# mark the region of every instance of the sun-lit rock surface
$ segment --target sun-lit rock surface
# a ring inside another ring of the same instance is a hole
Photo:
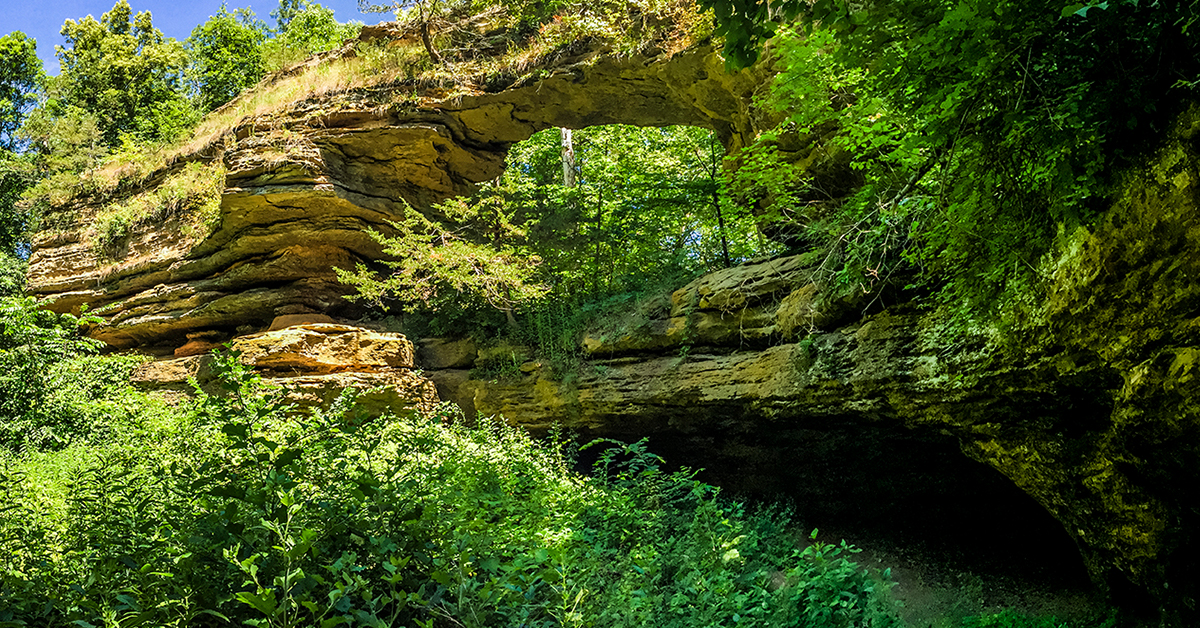
[[[434,383],[413,368],[413,345],[401,334],[377,332],[346,325],[323,323],[308,323],[236,338],[228,344],[244,363],[252,366],[270,383],[284,388],[286,400],[299,408],[328,407],[345,388],[359,390],[358,410],[368,415],[378,416],[387,412],[398,414],[410,411],[429,412],[440,402]],[[148,362],[134,374],[134,382],[143,389],[185,392],[192,390],[191,379],[207,389],[216,385],[216,376],[212,369],[212,356],[207,353]]]
[[[211,233],[199,238],[178,215],[134,230],[115,251],[96,251],[94,218],[103,207],[139,193],[141,188],[95,198],[86,196],[51,210],[46,221],[59,226],[35,236],[28,280],[30,293],[47,298],[49,307],[63,312],[85,305],[100,310],[107,323],[92,334],[116,347],[175,349],[187,343],[187,333],[216,330],[230,335],[265,329],[275,316],[317,313],[345,316],[355,314],[332,270],[379,259],[383,251],[366,230],[390,231],[389,222],[403,217],[406,205],[428,213],[430,206],[500,175],[509,146],[543,129],[618,123],[651,126],[682,124],[712,128],[732,150],[745,144],[750,133],[751,96],[763,79],[750,71],[727,75],[721,58],[709,46],[656,57],[584,55],[569,63],[548,67],[543,78],[493,93],[423,99],[419,105],[396,106],[393,100],[412,94],[412,85],[368,89],[319,99],[274,116],[264,129],[250,123],[230,131],[221,145],[195,157],[203,161],[219,160],[224,168],[224,188]],[[147,182],[152,187],[171,175],[170,171]]]

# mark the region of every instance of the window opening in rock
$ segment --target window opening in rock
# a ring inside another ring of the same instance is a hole
[[[760,235],[757,218],[742,204],[732,202],[725,192],[725,146],[714,131],[691,126],[645,127],[605,125],[575,130],[548,128],[509,148],[504,174],[479,186],[477,192],[425,208],[384,245],[396,253],[396,261],[342,276],[367,297],[376,299],[394,313],[404,311],[404,330],[413,335],[432,336],[470,332],[483,339],[509,335],[515,344],[531,347],[542,357],[563,358],[578,353],[577,336],[587,321],[670,292],[701,274],[781,252],[784,248]]]

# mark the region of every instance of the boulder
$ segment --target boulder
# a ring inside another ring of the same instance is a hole
[[[431,370],[448,369],[468,369],[473,366],[479,354],[475,342],[470,338],[459,338],[455,339],[441,338],[423,338],[418,341],[417,352],[417,362],[423,368]]]

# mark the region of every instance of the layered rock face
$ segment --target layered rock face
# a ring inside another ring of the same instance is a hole
[[[279,329],[241,337],[230,343],[230,348],[240,354],[240,359],[263,375],[266,382],[283,388],[285,401],[301,410],[318,407],[328,408],[344,389],[352,388],[358,391],[355,410],[369,416],[379,416],[385,413],[402,414],[409,412],[430,413],[439,402],[436,386],[415,369],[413,345],[402,334],[374,332],[356,327],[329,323],[299,323]],[[190,392],[193,381],[205,388],[214,388],[218,381],[209,352],[146,363],[134,374],[134,383],[145,390]]]
[[[412,85],[364,89],[309,103],[272,117],[263,130],[252,121],[230,131],[223,142],[189,158],[224,166],[224,189],[211,233],[192,234],[178,215],[136,227],[116,253],[96,247],[96,216],[107,207],[142,193],[142,187],[94,198],[84,197],[51,210],[45,221],[60,227],[39,233],[34,240],[28,282],[29,293],[47,298],[49,308],[65,312],[86,304],[102,313],[107,324],[92,334],[113,346],[173,349],[187,343],[186,335],[217,332],[226,336],[264,329],[275,316],[311,313],[353,314],[332,270],[380,259],[383,251],[366,230],[390,231],[390,221],[402,219],[409,207],[428,213],[432,204],[473,190],[475,185],[501,175],[508,147],[542,129],[620,123],[648,126],[680,124],[714,128],[731,149],[748,142],[750,96],[762,80],[750,71],[727,75],[721,58],[709,47],[656,57],[606,57],[589,54],[546,69],[544,78],[497,92],[409,101]],[[187,164],[182,162],[148,180],[149,188],[162,183]]]
[[[997,470],[1049,512],[1076,543],[1091,574],[1128,598],[1161,608],[1173,626],[1193,621],[1200,582],[1194,571],[1200,514],[1200,332],[1200,158],[1195,149],[1200,120],[1193,112],[1147,169],[1129,173],[1123,193],[1101,224],[1062,236],[1056,252],[1044,259],[1044,285],[1010,305],[997,323],[952,331],[940,313],[898,297],[824,296],[812,279],[821,260],[813,254],[738,267],[703,277],[604,333],[589,334],[582,342],[593,358],[581,373],[565,379],[533,361],[508,378],[465,381],[453,371],[433,375],[452,397],[484,414],[499,414],[536,430],[560,421],[586,434],[635,438],[649,434],[694,465],[716,467],[725,486],[803,496],[816,481],[836,488],[812,491],[814,508],[844,486],[899,473],[914,450],[950,436],[964,454]],[[834,456],[853,456],[871,448],[872,438],[899,429],[885,447],[832,474],[823,448],[841,447]]]

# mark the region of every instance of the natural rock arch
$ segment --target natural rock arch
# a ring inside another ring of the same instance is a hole
[[[365,235],[367,229],[389,230],[388,221],[402,217],[406,203],[421,210],[501,175],[509,146],[543,129],[620,123],[644,126],[691,125],[712,128],[730,149],[743,145],[751,134],[751,97],[763,79],[756,71],[727,74],[720,57],[708,46],[656,57],[599,56],[561,65],[542,78],[492,93],[448,97],[416,106],[378,106],[412,89],[409,85],[367,89],[301,105],[276,117],[273,127],[261,128],[248,124],[232,130],[221,148],[189,159],[222,160],[226,171],[217,229],[200,241],[183,236],[180,216],[133,232],[115,259],[102,260],[88,243],[89,220],[103,204],[121,201],[121,195],[78,199],[69,206],[52,208],[50,221],[71,222],[67,230],[40,233],[34,240],[29,277],[29,292],[49,299],[50,309],[102,308],[107,323],[93,334],[116,348],[181,346],[187,334],[227,334],[265,326],[277,315],[345,312],[347,306],[331,269],[381,257],[379,245]],[[169,170],[151,179],[150,187],[170,174]]]
[[[925,311],[903,306],[862,318],[860,308],[819,304],[809,283],[780,284],[778,270],[759,278],[779,294],[747,296],[746,280],[713,275],[688,289],[701,293],[695,312],[664,312],[653,335],[594,345],[595,353],[611,358],[606,375],[582,378],[573,390],[558,390],[533,368],[524,387],[467,383],[474,409],[503,412],[533,427],[564,418],[597,433],[701,430],[702,420],[755,415],[758,422],[792,422],[838,416],[935,430],[950,435],[970,457],[993,466],[1054,515],[1080,547],[1092,575],[1134,585],[1158,603],[1182,610],[1200,589],[1189,560],[1199,553],[1192,536],[1200,508],[1187,483],[1197,465],[1197,385],[1197,275],[1195,127],[1193,123],[1122,196],[1107,222],[1065,238],[1044,303],[1031,306],[1021,346],[1009,352],[986,343],[949,357],[940,350]],[[508,147],[541,129],[615,123],[649,125],[688,124],[715,129],[730,150],[744,145],[755,129],[751,95],[763,84],[756,70],[730,75],[711,48],[654,57],[596,57],[585,63],[564,63],[541,78],[491,93],[426,98],[416,105],[397,97],[412,86],[366,88],[301,104],[264,125],[242,124],[212,146],[115,195],[80,197],[47,217],[62,228],[36,236],[28,287],[56,310],[103,306],[107,323],[92,333],[115,347],[171,351],[192,336],[214,340],[264,328],[275,316],[344,312],[347,306],[330,269],[380,257],[379,247],[363,232],[386,227],[409,204],[420,210],[500,174]],[[90,222],[103,204],[123,200],[181,170],[188,161],[218,161],[226,167],[217,228],[200,238],[183,232],[184,217],[172,215],[129,234],[115,258],[102,258],[88,241]],[[694,352],[679,368],[677,332],[691,324],[705,352]],[[718,385],[689,376],[718,372]],[[739,286],[737,294],[721,292],[725,278]],[[781,260],[802,274],[805,260]]]

